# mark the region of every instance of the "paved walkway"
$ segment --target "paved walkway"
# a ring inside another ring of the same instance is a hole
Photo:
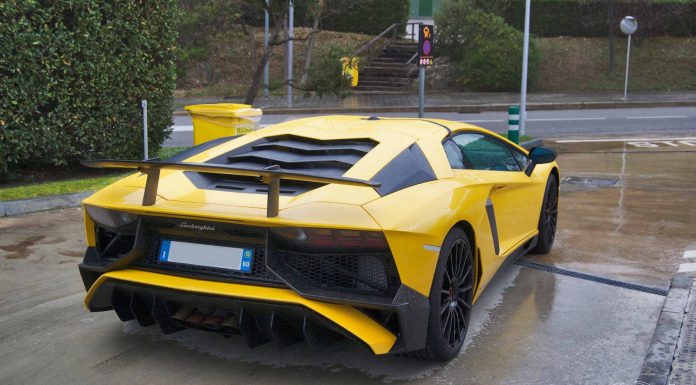
[[[292,106],[288,106],[286,96],[272,96],[268,98],[259,97],[254,105],[263,109],[265,114],[282,113],[328,113],[351,112],[404,112],[416,110],[418,105],[418,95],[413,93],[386,94],[366,93],[356,93],[344,98],[334,96],[318,97],[298,97],[293,100]],[[528,96],[528,110],[638,107],[696,106],[696,92],[646,92],[629,94],[628,100],[623,100],[621,93],[608,93],[589,92],[585,93],[533,93]],[[504,110],[510,105],[519,103],[519,93],[468,93],[434,93],[426,95],[426,110],[432,112],[474,112]],[[175,102],[177,110],[182,110],[185,105],[205,103],[232,102],[241,102],[242,98],[212,98],[177,98]]]

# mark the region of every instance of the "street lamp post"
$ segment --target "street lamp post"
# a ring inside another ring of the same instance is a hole
[[[264,50],[267,49],[269,41],[269,15],[268,8],[270,5],[268,0],[266,0],[265,3],[266,7],[264,10]],[[268,61],[264,64],[263,77],[263,93],[264,97],[269,97],[269,66]]]
[[[526,0],[525,9],[524,35],[523,40],[523,58],[522,69],[521,92],[519,124],[519,135],[525,135],[526,125],[526,110],[527,84],[528,62],[529,41],[530,27],[530,18],[531,0]]]
[[[288,106],[292,106],[293,91],[292,87],[293,77],[293,54],[294,32],[294,0],[289,0],[288,19],[288,25],[287,60],[287,102]]]
[[[624,94],[623,99],[626,101],[627,97],[628,79],[629,73],[630,53],[631,45],[631,35],[637,31],[638,24],[635,18],[631,16],[626,16],[620,23],[620,28],[622,32],[628,36],[627,49],[627,53],[625,75],[625,79]]]

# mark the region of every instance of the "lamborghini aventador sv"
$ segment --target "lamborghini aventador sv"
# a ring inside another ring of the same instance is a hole
[[[83,200],[87,248],[80,270],[87,292],[85,303],[90,311],[113,310],[124,321],[135,319],[142,325],[157,324],[165,334],[192,327],[241,337],[250,347],[273,341],[282,347],[301,341],[320,346],[344,336],[358,342],[376,354],[403,353],[426,359],[447,360],[457,355],[466,336],[473,304],[499,268],[527,252],[546,253],[551,249],[555,235],[560,179],[554,151],[543,147],[526,150],[496,134],[465,123],[440,120],[346,116],[328,116],[289,121],[237,137],[222,137],[189,149],[167,160],[92,160],[83,162],[87,167],[130,168],[136,172]]]

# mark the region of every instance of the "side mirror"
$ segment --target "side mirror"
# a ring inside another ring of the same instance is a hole
[[[531,160],[525,171],[526,176],[530,176],[534,170],[536,165],[539,164],[551,163],[556,159],[557,155],[555,151],[549,148],[545,147],[533,147],[529,152],[529,156]]]
[[[534,147],[529,151],[529,156],[532,162],[536,164],[544,164],[553,162],[556,159],[557,155],[555,151],[549,148],[545,147]]]

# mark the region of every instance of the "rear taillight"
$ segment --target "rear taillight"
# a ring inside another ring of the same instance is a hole
[[[120,228],[135,223],[139,217],[135,214],[122,211],[107,209],[95,206],[85,205],[85,209],[94,222],[101,225],[112,228]]]
[[[112,210],[94,206],[85,205],[86,211],[94,223],[97,256],[103,264],[113,262],[129,252],[134,246],[139,217],[135,214],[116,210]]]
[[[357,249],[384,250],[388,249],[388,244],[384,236],[381,232],[315,228],[275,228],[270,231],[285,241],[304,248],[325,250],[330,249]]]

